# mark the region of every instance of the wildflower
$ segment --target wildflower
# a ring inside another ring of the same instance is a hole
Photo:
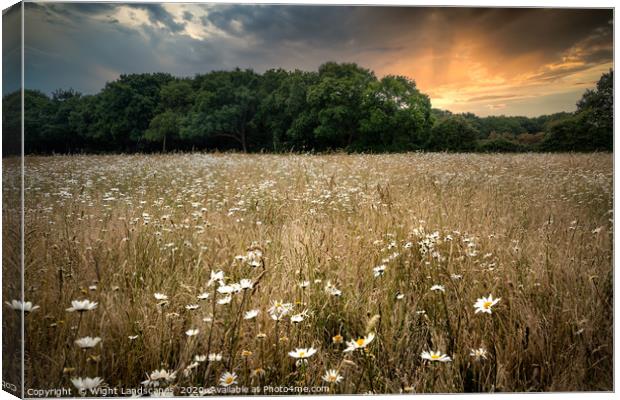
[[[232,296],[230,295],[227,296],[222,298],[218,300],[217,301],[218,304],[222,305],[229,304],[231,302],[232,298]]]
[[[190,337],[198,335],[199,331],[199,329],[190,329],[185,332],[185,334],[189,337]]]
[[[200,363],[201,363],[207,360],[207,356],[205,355],[195,355],[194,357],[194,361]]]
[[[336,384],[343,380],[344,379],[336,370],[332,369],[333,370],[327,370],[325,374],[322,377],[323,380],[331,384]]]
[[[334,296],[335,297],[340,297],[342,294],[343,293],[329,282],[328,283],[325,287],[325,291],[330,295]]]
[[[470,356],[474,357],[476,361],[478,361],[482,359],[486,359],[487,357],[487,351],[483,348],[479,348],[477,349],[471,349]]]
[[[310,281],[303,281],[299,283],[299,287],[303,289],[304,289],[310,285]]]
[[[252,351],[246,350],[242,350],[241,355],[243,357],[249,357],[253,355]]]
[[[190,305],[186,305],[185,308],[189,311],[195,310],[199,308],[200,306],[197,304],[188,304]]]
[[[310,357],[315,354],[317,350],[311,347],[309,348],[297,348],[293,351],[291,351],[287,354],[292,357],[298,359],[305,359]]]
[[[145,386],[158,387],[162,384],[168,384],[172,382],[176,379],[176,372],[169,370],[162,369],[160,370],[156,370],[147,375],[147,380],[140,383]]]
[[[240,286],[242,290],[246,290],[251,289],[253,288],[253,284],[252,280],[248,279],[241,279],[239,283]]]
[[[168,300],[168,296],[164,294],[160,293],[154,293],[154,296],[156,300],[162,302],[166,302]]]
[[[265,372],[265,370],[264,369],[259,367],[251,371],[251,374],[250,374],[252,378],[256,377],[260,377],[264,376]]]
[[[128,337],[131,341],[135,340],[140,336],[136,335],[129,335]]]
[[[307,310],[305,310],[302,312],[291,316],[291,322],[295,323],[299,323],[303,321],[307,316]]]
[[[204,292],[200,294],[197,296],[198,301],[199,300],[207,300],[209,298],[210,294],[206,292]]]
[[[458,274],[451,274],[451,279],[455,280],[459,280],[462,279],[462,275]]]
[[[335,344],[339,344],[343,342],[343,337],[339,334],[336,335],[332,337],[332,342]]]
[[[208,355],[208,358],[209,362],[217,362],[222,360],[222,358],[223,358],[221,353],[212,353]]]
[[[493,299],[492,294],[487,297],[478,298],[474,306],[476,309],[475,313],[483,312],[484,313],[492,314],[492,312],[491,308],[500,301],[501,298]]]
[[[437,285],[433,285],[430,290],[433,291],[438,291],[445,292],[445,287],[443,285],[439,285],[435,284]]]
[[[293,307],[292,303],[284,303],[281,301],[274,301],[272,307],[269,308],[268,311],[272,319],[276,320],[280,320],[285,316],[289,314]]]
[[[431,361],[447,362],[452,361],[450,357],[445,354],[442,355],[440,351],[436,351],[436,352],[431,350],[430,352],[424,350],[421,354],[421,358],[424,359]]]
[[[375,336],[375,334],[371,332],[365,337],[359,338],[356,340],[352,340],[347,342],[347,348],[342,352],[350,352],[358,349],[362,349],[366,347],[374,340]]]
[[[254,309],[246,312],[244,316],[244,319],[249,320],[254,318],[258,316],[260,312],[258,309]]]
[[[395,296],[396,300],[402,300],[405,296],[405,295],[399,292],[397,292]]]
[[[93,337],[87,336],[82,338],[75,340],[76,345],[81,348],[86,349],[92,348],[96,346],[101,340],[101,338],[99,337]]]
[[[375,277],[379,277],[383,276],[387,267],[385,267],[387,266],[383,264],[373,268],[374,276]]]
[[[82,312],[93,310],[97,307],[98,302],[91,302],[90,300],[84,299],[86,300],[73,300],[71,303],[72,307],[66,309],[67,312],[74,312],[76,311],[81,313]]]
[[[233,293],[234,289],[234,287],[230,285],[223,285],[221,283],[217,290],[218,293],[223,294],[229,294]]]
[[[103,379],[99,377],[92,378],[88,377],[82,378],[81,377],[71,379],[72,384],[76,387],[81,395],[85,395],[87,390],[92,390],[102,385],[103,383]]]
[[[38,305],[34,305],[29,301],[23,302],[20,300],[13,300],[9,303],[10,302],[5,302],[10,308],[16,311],[23,311],[24,313],[28,313],[40,308]]]
[[[211,270],[210,277],[210,278],[207,284],[209,287],[213,285],[216,281],[220,283],[223,283],[224,277],[224,272],[220,270],[215,272]]]
[[[220,378],[219,383],[220,381],[220,385],[226,387],[237,383],[236,378],[237,380],[237,376],[234,372],[232,373],[228,372],[224,372]]]

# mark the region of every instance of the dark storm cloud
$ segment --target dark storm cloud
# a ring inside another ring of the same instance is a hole
[[[186,24],[180,23],[175,22],[172,16],[159,4],[136,4],[132,3],[128,5],[133,8],[140,9],[147,11],[150,20],[155,23],[159,22],[165,26],[173,32],[178,32],[183,30]]]
[[[263,71],[272,67],[315,69],[325,61],[354,61],[381,74],[392,73],[410,75],[424,88],[445,99],[450,97],[437,88],[447,85],[471,85],[460,74],[481,65],[489,76],[509,77],[526,73],[532,82],[552,82],[612,61],[612,10],[439,8],[337,6],[218,5],[145,3],[27,3],[26,24],[27,86],[50,92],[59,87],[71,87],[89,93],[95,92],[122,73],[163,71],[178,75],[192,75],[216,69],[247,68]],[[470,96],[470,102],[510,98],[510,93],[489,93],[485,91]]]

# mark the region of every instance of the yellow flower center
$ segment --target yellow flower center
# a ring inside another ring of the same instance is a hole
[[[363,346],[365,342],[365,339],[363,338],[361,338],[356,340],[356,344],[359,346]]]
[[[235,379],[231,376],[230,376],[226,378],[226,383],[228,384],[232,384],[234,380]]]
[[[333,383],[334,382],[335,382],[337,377],[333,375],[329,375],[331,376],[328,376],[328,381]]]
[[[305,357],[305,353],[304,351],[300,351],[299,353],[299,357],[303,357],[301,358]]]
[[[487,301],[483,303],[483,308],[488,309],[492,306],[492,302],[491,301]]]
[[[431,357],[431,359],[435,360],[441,358],[441,356],[436,354],[432,354]]]

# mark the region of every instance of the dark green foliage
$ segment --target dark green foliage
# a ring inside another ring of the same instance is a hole
[[[587,90],[577,104],[577,110],[575,114],[566,118],[552,122],[548,128],[546,136],[541,145],[541,149],[549,151],[613,151],[613,70],[607,73],[603,74],[594,90]]]
[[[479,117],[471,113],[455,114],[444,110],[432,109],[429,97],[418,90],[414,81],[404,76],[388,76],[378,79],[373,72],[352,63],[327,62],[314,72],[271,69],[260,75],[251,70],[216,71],[190,78],[177,78],[164,73],[122,75],[94,95],[82,95],[72,90],[58,90],[50,96],[35,90],[25,90],[25,153],[117,152],[195,150],[238,150],[252,152],[322,151],[339,150],[366,152],[392,152],[417,150],[506,152],[542,150],[547,151],[574,151],[613,150],[613,72],[605,73],[594,90],[588,90],[578,103],[576,113],[561,113],[533,118],[514,116]],[[19,91],[3,97],[3,143],[6,154],[18,154],[21,150],[21,100]]]
[[[470,151],[475,150],[479,132],[473,126],[465,117],[458,115],[452,115],[438,122],[432,129],[427,145],[430,150],[441,151],[441,150],[454,151]]]

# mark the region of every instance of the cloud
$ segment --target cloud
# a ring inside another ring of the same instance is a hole
[[[27,85],[49,92],[59,87],[71,87],[93,94],[117,74],[137,72],[168,72],[182,77],[219,69],[252,68],[260,72],[272,68],[315,70],[325,61],[354,62],[374,70],[379,77],[388,74],[405,75],[415,80],[421,90],[430,93],[434,106],[485,113],[491,110],[487,105],[489,101],[507,105],[504,112],[523,111],[514,104],[533,104],[532,95],[557,102],[549,107],[560,110],[568,104],[563,97],[552,97],[575,89],[578,82],[595,82],[600,74],[613,65],[612,10],[563,9],[451,8],[214,4],[172,3],[26,3],[28,24],[26,50],[29,62]],[[539,105],[531,108],[531,113],[539,113]]]

